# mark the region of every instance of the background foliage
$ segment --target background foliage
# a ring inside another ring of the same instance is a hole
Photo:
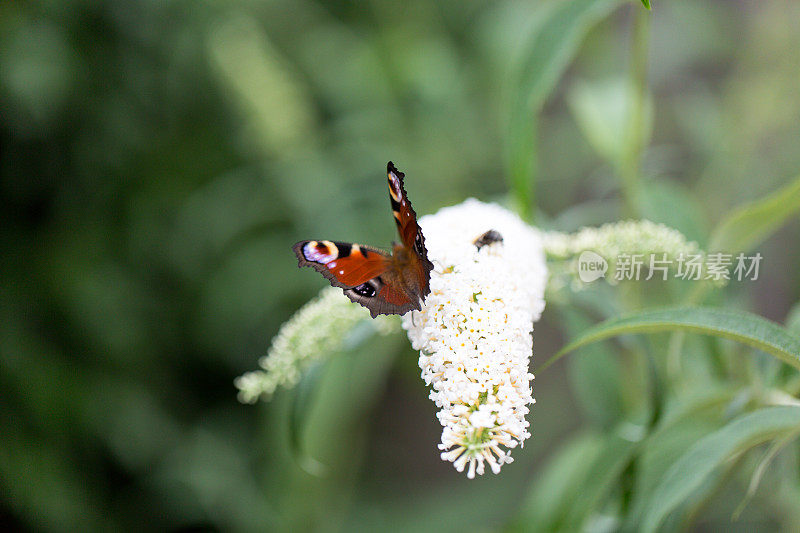
[[[796,530],[800,525],[797,409],[772,406],[797,400],[798,372],[757,351],[710,337],[661,333],[590,344],[537,376],[531,420],[534,437],[502,474],[469,482],[437,457],[439,426],[408,342],[401,336],[369,342],[333,358],[312,382],[255,408],[238,404],[232,378],[253,368],[281,323],[323,286],[322,280],[297,268],[289,246],[301,238],[331,238],[386,245],[394,238],[381,170],[390,158],[408,175],[408,191],[421,215],[470,197],[511,202],[542,226],[566,231],[634,215],[665,223],[702,245],[729,243],[764,254],[760,279],[707,295],[706,304],[758,313],[798,331],[800,229],[790,188],[780,201],[718,226],[736,206],[764,197],[795,179],[800,169],[799,4],[789,1],[662,0],[652,6],[604,0],[461,2],[231,1],[5,1],[0,7],[0,244],[0,418],[0,519],[5,527],[48,530],[137,529],[275,530],[279,529],[358,530],[635,529],[640,526]],[[682,303],[685,287],[653,283],[615,289],[599,286],[566,301],[552,300],[536,328],[534,366],[599,319],[660,302]],[[322,466],[318,472],[297,458],[297,446]],[[737,509],[756,480],[762,481],[747,505]],[[305,409],[301,428],[294,427],[298,405]]]

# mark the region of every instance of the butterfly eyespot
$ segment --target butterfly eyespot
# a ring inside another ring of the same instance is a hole
[[[388,175],[389,190],[390,195],[395,202],[404,202],[400,182],[398,178],[390,168]]]
[[[303,246],[303,254],[306,260],[323,264],[327,264],[338,258],[338,250],[335,244],[330,241],[310,241]]]
[[[364,297],[374,297],[376,294],[376,290],[374,286],[367,282],[353,288],[352,290],[357,294]]]

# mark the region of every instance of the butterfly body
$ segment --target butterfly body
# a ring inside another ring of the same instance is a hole
[[[416,215],[407,197],[403,184],[404,173],[399,172],[390,161],[387,166],[387,175],[391,204],[401,242],[394,245],[392,254],[373,247],[349,243],[322,240],[316,241],[300,241],[292,247],[298,258],[299,267],[310,266],[322,274],[332,285],[343,289],[345,295],[353,301],[369,309],[373,318],[379,314],[404,314],[409,311],[421,309],[422,303],[429,292],[430,272],[433,266],[428,258],[423,236],[416,219]]]

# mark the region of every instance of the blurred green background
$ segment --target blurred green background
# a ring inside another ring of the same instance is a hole
[[[553,456],[575,436],[608,427],[573,356],[536,378],[531,439],[499,475],[471,481],[438,458],[439,426],[409,343],[400,335],[335,359],[327,370],[305,432],[308,451],[329,467],[322,477],[306,473],[293,458],[287,422],[295,404],[289,391],[255,407],[238,404],[232,379],[254,367],[282,323],[326,283],[297,265],[289,247],[300,238],[327,238],[387,246],[395,237],[382,173],[389,159],[406,173],[409,195],[419,215],[474,197],[507,202],[519,143],[528,151],[529,209],[540,226],[567,231],[632,215],[667,223],[705,246],[710,228],[735,205],[765,195],[793,179],[800,169],[800,3],[786,1],[658,0],[648,14],[638,2],[606,2],[580,26],[544,28],[556,36],[575,31],[575,45],[541,90],[528,85],[560,52],[536,40],[558,1],[213,1],[108,0],[104,1],[13,1],[0,4],[0,244],[0,428],[0,527],[36,530],[322,530],[497,530],[511,522],[532,489]],[[624,104],[633,20],[642,10],[650,24],[647,115],[652,135],[642,154],[633,206],[622,203],[615,166],[615,110]],[[730,288],[730,301],[782,323],[800,294],[800,226],[795,219],[759,248],[764,257],[759,281]],[[727,489],[706,503],[694,522],[701,531],[727,525],[750,480],[733,476]],[[535,333],[535,363],[555,352],[567,336],[563,316],[548,308]],[[780,526],[785,508],[756,496],[733,528]],[[535,121],[535,151],[512,127],[518,116]],[[519,115],[518,100],[537,89],[542,103]]]

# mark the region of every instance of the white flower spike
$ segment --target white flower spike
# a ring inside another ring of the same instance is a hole
[[[420,351],[421,378],[431,387],[430,397],[440,409],[437,416],[443,427],[440,447],[442,460],[451,461],[460,473],[466,469],[468,478],[483,474],[486,462],[494,473],[498,473],[503,464],[511,462],[510,450],[530,437],[529,423],[525,418],[533,402],[529,362],[532,352],[532,329],[543,311],[547,272],[541,234],[501,206],[470,199],[463,203],[421,218],[420,225],[424,228],[429,256],[436,266],[431,278],[431,291],[421,311],[405,314],[403,323],[414,348]]]
[[[681,257],[704,259],[705,255],[696,242],[690,241],[680,232],[663,224],[652,222],[648,220],[629,220],[604,224],[599,227],[584,227],[574,233],[548,232],[543,235],[545,251],[551,259],[550,288],[556,291],[566,286],[579,291],[588,285],[579,278],[577,261],[579,254],[585,251],[592,251],[607,261],[609,275],[604,277],[609,284],[617,284],[614,274],[617,266],[617,259],[627,254],[629,256],[636,254],[646,257],[656,255],[666,261],[670,269],[675,269]],[[704,277],[706,273],[704,269],[700,274]],[[724,285],[724,279],[716,284]]]

